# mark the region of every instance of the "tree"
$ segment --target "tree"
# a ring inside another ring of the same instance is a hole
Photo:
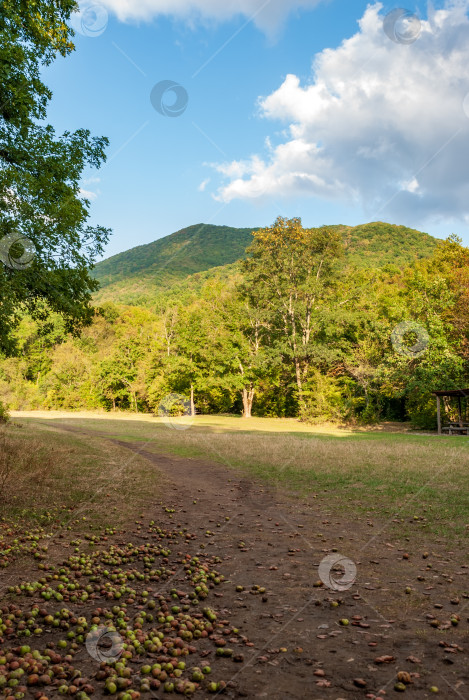
[[[116,410],[118,402],[120,407],[127,408],[131,408],[138,413],[138,406],[136,386],[136,382],[138,375],[138,349],[135,344],[128,340],[120,341],[112,355],[101,362],[99,370],[99,386],[102,393],[106,400],[112,402],[113,410]]]
[[[254,309],[251,309],[247,303],[238,308],[238,316],[233,316],[237,323],[238,328],[236,333],[235,329],[232,330],[236,354],[240,370],[242,386],[243,418],[251,418],[259,367],[259,359],[261,351],[261,325]]]
[[[241,285],[237,284],[223,299],[220,309],[221,325],[224,330],[219,333],[219,341],[222,347],[225,359],[224,378],[234,388],[241,393],[243,418],[251,418],[254,401],[259,382],[263,378],[267,378],[271,369],[264,345],[265,337],[265,330],[262,324],[259,310],[251,306],[246,298],[240,294]]]
[[[17,325],[21,309],[28,311],[32,317],[45,322],[53,311],[62,315],[67,330],[75,333],[92,319],[91,294],[99,285],[90,277],[89,270],[108,238],[109,232],[106,228],[87,226],[90,202],[80,196],[80,179],[85,166],[99,167],[104,162],[107,139],[92,137],[85,128],[57,137],[52,126],[42,124],[51,92],[40,79],[40,70],[59,54],[65,56],[73,50],[73,32],[66,23],[77,6],[74,0],[55,0],[54,4],[41,0],[0,0],[0,297],[0,350],[13,351],[12,330]]]
[[[304,384],[312,358],[316,352],[314,345],[322,329],[324,313],[328,310],[328,299],[333,280],[334,263],[341,255],[342,251],[340,234],[330,228],[304,229],[299,218],[287,219],[278,217],[273,226],[253,232],[254,241],[248,250],[249,256],[243,265],[246,278],[244,293],[251,306],[261,311],[261,321],[270,336],[270,343],[285,360],[293,364],[298,400],[301,410],[305,408]]]
[[[223,330],[218,306],[219,294],[213,295],[209,285],[202,288],[202,298],[185,307],[178,310],[177,321],[174,326],[174,340],[172,354],[165,359],[164,370],[174,391],[183,392],[190,397],[191,415],[195,414],[196,406],[204,395],[205,405],[212,403],[213,395],[221,393],[227,388],[223,380],[224,360],[222,349]]]
[[[168,383],[159,383],[160,390],[169,389],[173,392],[181,392],[190,397],[192,415],[195,410],[194,402],[206,410],[230,410],[237,392],[242,396],[244,417],[250,417],[255,390],[256,372],[256,357],[259,352],[260,339],[256,334],[256,324],[245,301],[241,300],[237,292],[235,279],[226,280],[217,277],[205,283],[201,288],[198,297],[186,300],[185,304],[178,307],[170,307],[162,312],[164,340],[167,346],[165,356],[161,358],[160,368]]]
[[[87,407],[94,408],[98,402],[92,403],[91,399],[94,388],[92,380],[92,368],[90,358],[70,341],[56,346],[52,352],[52,367],[41,387],[41,391],[46,393],[45,403],[47,407],[58,407],[71,410],[75,409],[86,401]]]
[[[436,414],[433,390],[466,388],[469,379],[467,356],[469,326],[467,313],[469,249],[461,246],[461,241],[454,236],[450,236],[446,241],[440,242],[431,258],[415,265],[406,272],[403,294],[409,310],[409,316],[418,322],[427,331],[428,341],[427,350],[414,360],[408,361],[407,378],[399,382],[401,387],[405,384],[406,406],[413,423],[422,427],[434,427],[436,423]],[[396,375],[401,368],[397,364]],[[397,381],[394,386],[399,387]]]

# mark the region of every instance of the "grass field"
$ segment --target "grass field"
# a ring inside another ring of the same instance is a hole
[[[147,450],[157,453],[171,453],[187,457],[204,457],[232,468],[240,468],[253,476],[289,492],[315,496],[328,506],[342,512],[369,513],[398,523],[401,534],[405,534],[407,526],[446,537],[465,539],[469,534],[469,441],[464,437],[442,437],[414,433],[387,432],[386,428],[369,432],[344,430],[329,426],[311,427],[293,420],[263,419],[244,420],[234,417],[215,416],[176,420],[170,425],[149,416],[120,416],[52,413],[48,414],[21,414],[21,422],[31,430],[44,431],[47,424],[53,425],[54,421],[122,440],[141,444]]]
[[[159,477],[146,460],[135,454],[130,462],[127,450],[115,447],[108,442],[74,434],[59,433],[45,425],[27,421],[13,422],[0,428],[0,517],[21,521],[23,525],[59,517],[61,521],[77,524],[77,518],[85,519],[94,527],[106,526],[108,516],[112,510],[112,523],[124,522],[127,516],[146,501],[144,484],[156,488]],[[122,497],[132,487],[135,493],[133,503]]]

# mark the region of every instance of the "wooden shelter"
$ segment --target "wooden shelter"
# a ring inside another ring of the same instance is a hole
[[[467,389],[460,389],[441,391],[435,391],[432,393],[436,396],[437,404],[437,412],[438,434],[446,433],[450,434],[463,434],[468,435],[469,431],[469,422],[463,419],[462,404],[462,398],[469,399],[469,388]],[[450,416],[448,425],[441,425],[441,398],[457,398],[457,405],[458,421],[451,421],[451,416]],[[465,407],[464,418],[467,408],[467,401]]]

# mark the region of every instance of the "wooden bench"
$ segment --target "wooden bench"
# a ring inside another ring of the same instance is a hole
[[[454,425],[450,424],[442,427],[442,431],[443,433],[447,433],[450,435],[455,433],[458,434],[466,434],[467,436],[469,429],[469,425],[462,426],[458,425]]]

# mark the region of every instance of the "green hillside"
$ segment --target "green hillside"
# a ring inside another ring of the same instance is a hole
[[[253,229],[197,224],[184,229],[148,244],[136,247],[101,262],[94,268],[93,275],[101,283],[101,289],[95,298],[100,302],[107,300],[119,301],[123,303],[140,303],[186,278],[192,274],[235,262],[244,256],[245,249],[250,244]]]
[[[101,283],[101,288],[95,297],[96,302],[113,301],[128,304],[145,304],[152,301],[163,292],[185,281],[192,275],[234,263],[244,257],[245,250],[251,241],[253,229],[197,224],[145,245],[136,247],[98,263],[93,273],[94,277]],[[402,268],[413,261],[430,256],[436,244],[436,239],[425,233],[405,227],[379,222],[375,222],[354,227],[342,226],[330,226],[342,232],[347,261],[359,267],[383,266],[391,264]]]
[[[343,238],[348,260],[359,267],[383,266],[391,264],[402,268],[416,260],[430,256],[438,240],[428,234],[403,226],[399,226],[381,222],[373,222],[355,227],[343,227]]]

